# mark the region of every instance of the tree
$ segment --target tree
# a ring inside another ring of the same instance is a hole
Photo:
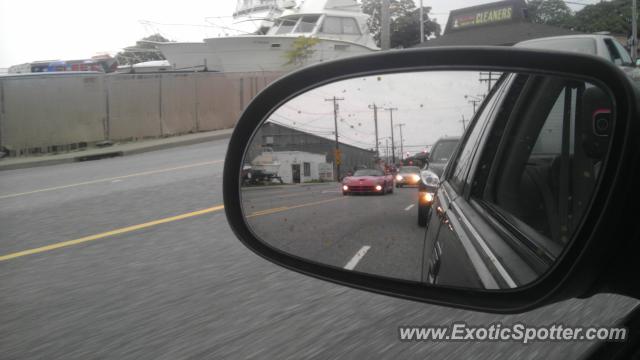
[[[124,51],[120,52],[116,55],[116,59],[119,65],[133,65],[142,62],[160,60],[165,60],[165,57],[157,49],[153,44],[147,42],[147,41],[156,42],[170,42],[170,40],[157,33],[144,38],[136,42],[136,45],[124,49]]]
[[[315,51],[314,47],[321,41],[316,38],[311,37],[299,36],[293,43],[292,49],[286,52],[285,56],[289,61],[284,65],[293,65],[297,66],[304,65],[308,59],[312,56]]]
[[[535,23],[571,28],[572,26],[572,21],[573,13],[563,0],[530,0],[527,5],[530,19]]]
[[[420,43],[420,31],[419,8],[417,8],[413,0],[390,0],[391,5],[390,10],[391,48],[406,47],[410,47]],[[382,0],[363,0],[362,3],[363,12],[370,15],[368,23],[370,30],[373,35],[376,42],[380,46],[381,18],[381,12]],[[425,36],[428,37],[432,35],[439,36],[441,31],[440,25],[434,19],[430,19],[428,15],[432,7],[423,7],[425,25]]]
[[[602,2],[592,5],[585,6],[582,10],[577,12],[573,20],[574,29],[578,31],[589,33],[604,31],[608,31],[615,34],[619,34],[630,35],[631,31],[632,8],[632,4],[631,0],[614,0],[612,1]]]

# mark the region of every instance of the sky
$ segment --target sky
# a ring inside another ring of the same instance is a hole
[[[391,134],[391,125],[390,112],[384,108],[398,108],[393,112],[395,145],[400,149],[400,128],[396,125],[403,124],[402,136],[405,146],[403,150],[412,154],[425,150],[427,145],[431,145],[439,138],[445,136],[460,136],[463,131],[462,117],[469,120],[473,112],[473,106],[464,95],[469,95],[480,98],[487,92],[487,84],[478,82],[479,72],[457,71],[430,71],[363,77],[340,81],[319,87],[290,100],[275,112],[269,120],[284,125],[321,136],[333,139],[334,129],[333,102],[325,100],[335,96],[345,100],[339,101],[338,122],[338,131],[340,142],[368,149],[375,149],[375,123],[373,119],[373,110],[368,107],[374,103],[380,108],[378,112],[378,127],[381,156],[385,154],[383,147]]]
[[[134,45],[136,41],[158,31],[170,39],[180,41],[199,41],[206,37],[221,35],[222,31],[218,28],[206,27],[205,18],[217,18],[219,22],[232,15],[236,4],[236,0],[183,0],[179,2],[165,2],[146,0],[112,0],[104,2],[91,2],[76,0],[66,0],[58,3],[40,0],[23,1],[13,0],[0,0],[0,68],[7,68],[12,65],[41,60],[56,60],[85,59],[97,54],[106,52],[113,55],[125,47]],[[423,0],[424,6],[431,6],[433,15],[444,28],[450,10],[486,3],[491,0]],[[164,24],[189,24],[193,26],[159,25],[155,26],[142,24],[141,20]]]

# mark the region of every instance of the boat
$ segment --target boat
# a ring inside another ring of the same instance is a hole
[[[151,61],[143,62],[131,65],[121,65],[117,67],[117,73],[151,73],[171,71],[172,68],[168,60],[155,60]]]
[[[235,11],[232,16],[233,22],[229,25],[217,23],[217,18],[206,18],[207,22],[213,26],[223,29],[226,36],[231,36],[266,33],[273,24],[274,20],[281,14],[285,6],[291,6],[291,0],[238,0]],[[221,71],[219,60],[210,50],[208,45],[203,41],[198,42],[152,42],[170,62],[173,71]]]
[[[247,35],[204,39],[210,51],[217,60],[218,71],[227,72],[278,71],[290,71],[301,66],[374,52],[379,50],[369,30],[367,23],[369,16],[363,13],[360,5],[354,0],[313,0],[303,2],[297,7],[285,10],[266,35]]]
[[[291,0],[282,3],[285,9],[265,35],[240,35],[204,39],[204,48],[200,42],[182,46],[177,43],[165,43],[157,44],[159,49],[176,70],[184,70],[206,69],[210,71],[231,72],[260,72],[264,71],[287,72],[305,65],[370,53],[379,50],[368,28],[368,15],[363,13],[360,4],[354,0],[307,0],[295,5]]]

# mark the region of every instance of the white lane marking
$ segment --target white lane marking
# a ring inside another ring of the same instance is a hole
[[[370,248],[370,246],[363,246],[353,257],[344,267],[344,269],[348,270],[352,270],[356,267],[359,262],[366,254]]]
[[[406,209],[405,207],[405,211],[409,211],[412,207],[413,208],[415,204],[413,204],[409,205]]]
[[[117,180],[113,180],[112,183],[117,183],[123,181],[119,179],[115,179]]]

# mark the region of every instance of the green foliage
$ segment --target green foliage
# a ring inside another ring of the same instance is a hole
[[[286,65],[292,65],[299,66],[304,65],[308,58],[312,56],[315,51],[313,48],[321,41],[316,38],[310,37],[300,36],[295,39],[290,50],[285,53],[285,56],[288,61],[287,61]]]
[[[622,0],[602,1],[592,5],[588,5],[584,7],[579,11],[573,13],[562,0],[530,0],[528,3],[529,15],[533,22],[563,27],[577,31],[586,33],[590,33],[606,31],[617,34],[629,35],[631,31],[632,5],[632,0]]]
[[[529,15],[532,21],[536,23],[558,26],[570,27],[572,19],[573,13],[563,0],[530,0],[528,4]]]
[[[391,48],[410,47],[420,43],[420,29],[419,8],[417,8],[413,0],[390,0],[390,12]],[[363,12],[371,16],[368,23],[370,30],[379,47],[380,43],[381,21],[381,12],[382,0],[363,0],[362,3]],[[428,17],[432,7],[423,7],[425,25],[425,37],[433,35],[439,36],[441,31],[441,27],[435,20]]]
[[[574,30],[590,33],[602,31],[608,31],[612,33],[623,34],[627,35],[631,33],[632,4],[631,0],[612,0],[614,1],[601,2],[593,5],[585,6],[581,11],[577,12],[574,18]]]
[[[165,60],[164,56],[156,48],[154,45],[146,41],[159,42],[170,42],[170,40],[159,34],[154,34],[137,41],[135,46],[125,48],[124,51],[118,53],[115,57],[119,65],[131,65],[148,61]]]

